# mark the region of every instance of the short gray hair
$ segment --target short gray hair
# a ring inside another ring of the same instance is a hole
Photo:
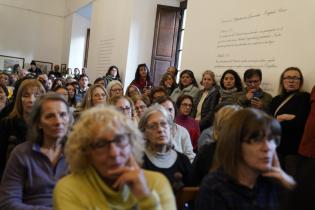
[[[158,104],[154,104],[147,109],[145,111],[140,119],[138,126],[141,132],[145,132],[146,124],[147,126],[148,119],[151,115],[156,113],[159,112],[160,112],[167,121],[170,126],[171,129],[173,125],[173,120],[172,120],[170,115],[167,111],[163,106]]]

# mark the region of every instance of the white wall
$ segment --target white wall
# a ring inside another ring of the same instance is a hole
[[[54,1],[48,0],[0,0],[0,5],[5,6],[13,7],[22,9],[23,10],[33,11],[37,13],[39,12],[41,13],[50,15],[55,16],[63,17],[66,11],[66,5],[65,0],[52,0]],[[77,1],[79,0],[74,0]]]
[[[66,14],[67,16],[72,14],[76,12],[79,9],[83,7],[92,2],[97,1],[95,0],[65,0],[66,8],[65,6],[66,12]]]
[[[109,66],[115,64],[120,68],[120,72],[124,75],[124,70],[126,65],[127,53],[127,49],[130,25],[130,15],[131,1],[117,0],[98,0],[92,3],[92,11],[90,41],[88,68],[88,74],[92,82],[97,77],[105,75]]]
[[[278,79],[282,71],[287,67],[292,66],[296,66],[301,68],[306,78],[305,88],[309,91],[315,80],[315,75],[312,71],[314,67],[315,42],[313,41],[315,36],[315,28],[313,27],[315,19],[315,2],[311,0],[305,0],[302,5],[298,0],[287,1],[283,0],[276,1],[272,0],[259,1],[255,0],[244,0],[232,1],[224,0],[220,1],[208,0],[201,0],[197,1],[189,1],[184,43],[184,47],[182,65],[183,69],[188,68],[194,70],[199,81],[202,70],[211,69],[219,75],[228,68],[236,69],[242,75],[245,69],[252,67],[257,67],[263,69],[263,88],[276,95],[278,84]],[[261,32],[264,30],[272,30],[272,32]],[[253,33],[251,34],[239,35],[245,33]]]
[[[57,0],[52,3],[48,0],[43,0],[41,4],[37,1],[29,1],[18,0],[14,1],[0,1],[0,23],[1,27],[0,34],[0,54],[19,57],[24,57],[26,63],[30,63],[32,59],[51,62],[58,64],[60,64],[63,47],[62,46],[64,34],[64,17],[62,16],[65,6],[64,1]]]
[[[150,67],[151,63],[152,49],[153,45],[154,31],[156,15],[157,6],[158,4],[179,7],[179,1],[173,0],[150,0],[152,1],[135,0],[133,4],[133,9],[131,23],[128,51],[128,59],[127,63],[126,70],[125,84],[129,85],[134,78],[135,72],[138,64],[142,63],[146,63]]]
[[[69,55],[68,67],[72,68],[73,69],[77,67],[77,68],[82,69],[82,68],[84,64],[84,56],[86,40],[87,29],[90,27],[90,20],[75,13],[72,16],[72,24],[71,39]]]
[[[98,76],[105,75],[109,66],[115,64],[120,68],[120,73],[125,84],[129,84],[133,79],[136,68],[139,63],[146,63],[150,66],[151,60],[152,48],[153,44],[154,28],[157,4],[160,4],[174,6],[179,6],[179,1],[175,0],[152,0],[148,1],[138,0],[97,0],[93,2],[93,12],[91,22],[91,34],[89,55],[88,68],[88,73],[93,81]]]

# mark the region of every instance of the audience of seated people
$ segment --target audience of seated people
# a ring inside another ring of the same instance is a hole
[[[145,144],[141,133],[130,119],[116,110],[112,107],[94,107],[83,113],[71,132],[65,149],[66,157],[70,166],[70,174],[60,180],[55,188],[53,197],[54,203],[54,209],[58,210],[81,209],[114,209],[129,210],[133,209],[146,210],[161,210],[159,209],[175,210],[176,208],[174,197],[169,183],[165,177],[158,173],[146,170],[140,168]]]
[[[250,209],[257,208],[277,209],[281,201],[287,202],[287,192],[295,185],[292,177],[297,177],[300,168],[315,158],[314,141],[314,88],[311,95],[303,90],[304,79],[301,70],[295,67],[290,67],[284,70],[280,77],[279,94],[273,97],[261,88],[262,74],[261,69],[247,69],[244,73],[243,84],[237,72],[231,69],[224,72],[220,80],[220,86],[217,85],[214,72],[210,70],[203,71],[199,88],[193,72],[189,70],[180,71],[179,85],[176,84],[177,68],[170,66],[164,73],[158,86],[153,87],[150,71],[146,64],[139,64],[133,81],[129,85],[122,83],[117,66],[110,66],[105,76],[96,79],[93,86],[89,84],[88,71],[76,69],[76,73],[74,78],[59,71],[57,64],[48,76],[33,65],[30,71],[18,68],[12,73],[0,72],[0,179],[0,209],[52,209],[52,190],[60,178],[66,175],[57,186],[54,195],[54,209],[176,209],[172,190],[177,193],[185,186],[200,186],[195,209]],[[72,133],[66,142],[67,130],[71,130],[71,122],[74,115],[76,120]],[[167,178],[158,173],[150,172],[147,169],[163,173]],[[68,160],[69,166],[65,163],[64,158]],[[200,131],[204,131],[201,136],[199,141]],[[66,149],[65,155],[63,151],[64,145]],[[37,135],[26,135],[32,133]]]
[[[5,210],[39,209],[46,210],[52,210],[52,193],[57,181],[68,173],[68,168],[63,151],[67,138],[68,131],[71,124],[71,119],[70,110],[64,97],[59,94],[53,93],[49,93],[40,97],[33,106],[28,121],[28,130],[27,141],[16,146],[11,153],[4,172],[0,187],[0,209]]]

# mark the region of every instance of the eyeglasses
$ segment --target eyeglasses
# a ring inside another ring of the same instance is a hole
[[[126,112],[124,111],[129,112],[130,112],[131,108],[132,107],[126,106],[124,107],[118,107],[118,109],[122,112]]]
[[[286,76],[288,77],[284,77],[283,80],[290,81],[298,81],[302,79],[299,77],[294,77]]]
[[[106,96],[105,92],[104,94],[96,94],[92,96],[94,97],[98,97],[96,98],[102,97],[106,97]]]
[[[192,104],[182,103],[181,106],[183,106],[191,108],[192,106]]]
[[[167,128],[168,127],[168,123],[166,121],[162,121],[160,122],[148,124],[146,126],[147,129],[151,130],[155,130],[159,128],[159,126],[163,128]]]
[[[92,150],[99,151],[109,151],[110,147],[111,142],[112,143],[117,147],[122,149],[129,145],[130,134],[128,133],[124,134],[119,134],[114,137],[113,140],[102,139],[98,139],[95,143],[92,143],[89,145]]]
[[[251,84],[257,84],[261,81],[259,80],[246,80],[246,83]]]
[[[121,92],[123,90],[120,88],[118,89],[112,89],[109,91],[116,92]]]
[[[143,110],[148,107],[145,105],[139,105],[141,106],[136,106],[135,109],[138,110]]]

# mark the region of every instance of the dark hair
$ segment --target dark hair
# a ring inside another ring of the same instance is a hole
[[[78,80],[81,80],[81,78],[86,77],[89,79],[88,75],[86,74],[82,74],[80,75]]]
[[[262,78],[262,71],[259,69],[248,69],[244,72],[244,76],[243,79],[245,83],[247,81],[245,80],[252,78],[254,76],[258,76],[261,82]]]
[[[97,84],[98,82],[103,81],[105,85],[105,80],[101,77],[97,77],[99,78],[96,78],[93,84]]]
[[[235,80],[235,86],[237,89],[237,91],[242,91],[243,89],[242,81],[241,80],[237,72],[231,69],[229,69],[225,71],[222,76],[220,80],[220,85],[222,89],[225,89],[224,85],[224,81],[223,83],[225,75],[228,74],[228,73],[233,75]]]
[[[184,95],[180,95],[177,100],[176,102],[176,106],[178,110],[179,109],[181,105],[181,103],[184,101],[182,100],[189,99],[190,99],[193,105],[193,97],[192,96],[183,94]]]
[[[67,83],[65,86],[67,89],[69,97],[68,104],[69,102],[69,106],[74,106],[75,108],[77,104],[76,93],[76,87],[75,83],[77,82],[70,82],[72,83]],[[74,95],[72,99],[70,96],[69,91],[67,87],[69,86],[72,86],[74,89]]]
[[[238,174],[239,166],[242,160],[242,143],[247,141],[251,139],[259,139],[263,138],[267,135],[271,135],[275,140],[277,144],[279,144],[281,133],[281,128],[280,124],[277,120],[266,113],[260,110],[252,108],[245,108],[234,113],[226,122],[223,126],[220,132],[214,158],[214,164],[212,170],[215,170],[219,168],[223,169],[225,173],[232,177],[236,180],[238,180]]]
[[[135,80],[138,81],[140,80],[140,68],[143,67],[146,69],[147,75],[146,79],[149,85],[150,83],[151,85],[151,79],[150,72],[146,64],[144,62],[143,64],[139,64],[136,70],[135,75]]]
[[[65,83],[64,82],[61,78],[57,78],[53,81],[51,89],[54,90],[56,87],[60,86],[64,86]],[[60,81],[61,83],[61,85],[57,83]]]
[[[35,103],[33,107],[31,112],[30,117],[29,127],[27,132],[28,140],[35,142],[35,143],[42,144],[44,139],[43,138],[43,132],[39,127],[40,119],[42,112],[43,104],[48,101],[60,101],[64,103],[66,105],[68,114],[69,114],[69,127],[72,123],[73,119],[71,114],[70,109],[66,100],[63,96],[54,92],[50,92],[46,94],[41,96]],[[66,137],[63,139],[66,140]]]
[[[285,73],[289,71],[295,71],[299,72],[300,76],[300,86],[299,90],[301,90],[304,82],[304,78],[302,73],[300,69],[297,67],[289,67],[285,69],[282,73],[280,77],[279,86],[279,94],[281,95],[285,93],[286,91],[284,90],[283,83],[283,78]]]
[[[167,77],[171,77],[173,81],[173,83],[171,87],[171,88],[173,91],[176,87],[177,86],[175,77],[171,74],[170,73],[166,73],[164,74],[163,74],[161,78],[160,83],[159,85],[163,87],[165,87],[164,82],[169,78]]]
[[[36,67],[36,63],[33,59],[30,64],[31,65],[35,65]]]
[[[174,71],[175,74],[174,77],[176,77],[178,73],[178,69],[174,66],[169,66],[167,70],[170,68],[175,69],[175,73]]]
[[[120,76],[118,67],[114,65],[113,65],[109,67],[107,72],[105,76],[109,75],[111,70],[115,68],[116,70],[117,68],[117,73],[116,78],[119,79],[120,79]]]
[[[19,64],[15,64],[13,67],[13,71],[15,74],[20,66]]]
[[[12,79],[10,78],[10,74],[9,74],[5,72],[0,72],[0,75],[6,75],[8,78],[9,87],[12,83]]]
[[[183,74],[188,74],[191,79],[192,79],[192,83],[191,84],[196,87],[198,88],[198,85],[193,72],[190,70],[185,70],[180,73],[180,78],[181,78]],[[179,83],[179,88],[182,89],[184,88],[181,83],[181,80]]]
[[[154,99],[153,97],[155,93],[159,92],[163,92],[166,96],[167,94],[166,89],[162,86],[159,86],[152,88],[150,93],[150,97],[151,101]]]

